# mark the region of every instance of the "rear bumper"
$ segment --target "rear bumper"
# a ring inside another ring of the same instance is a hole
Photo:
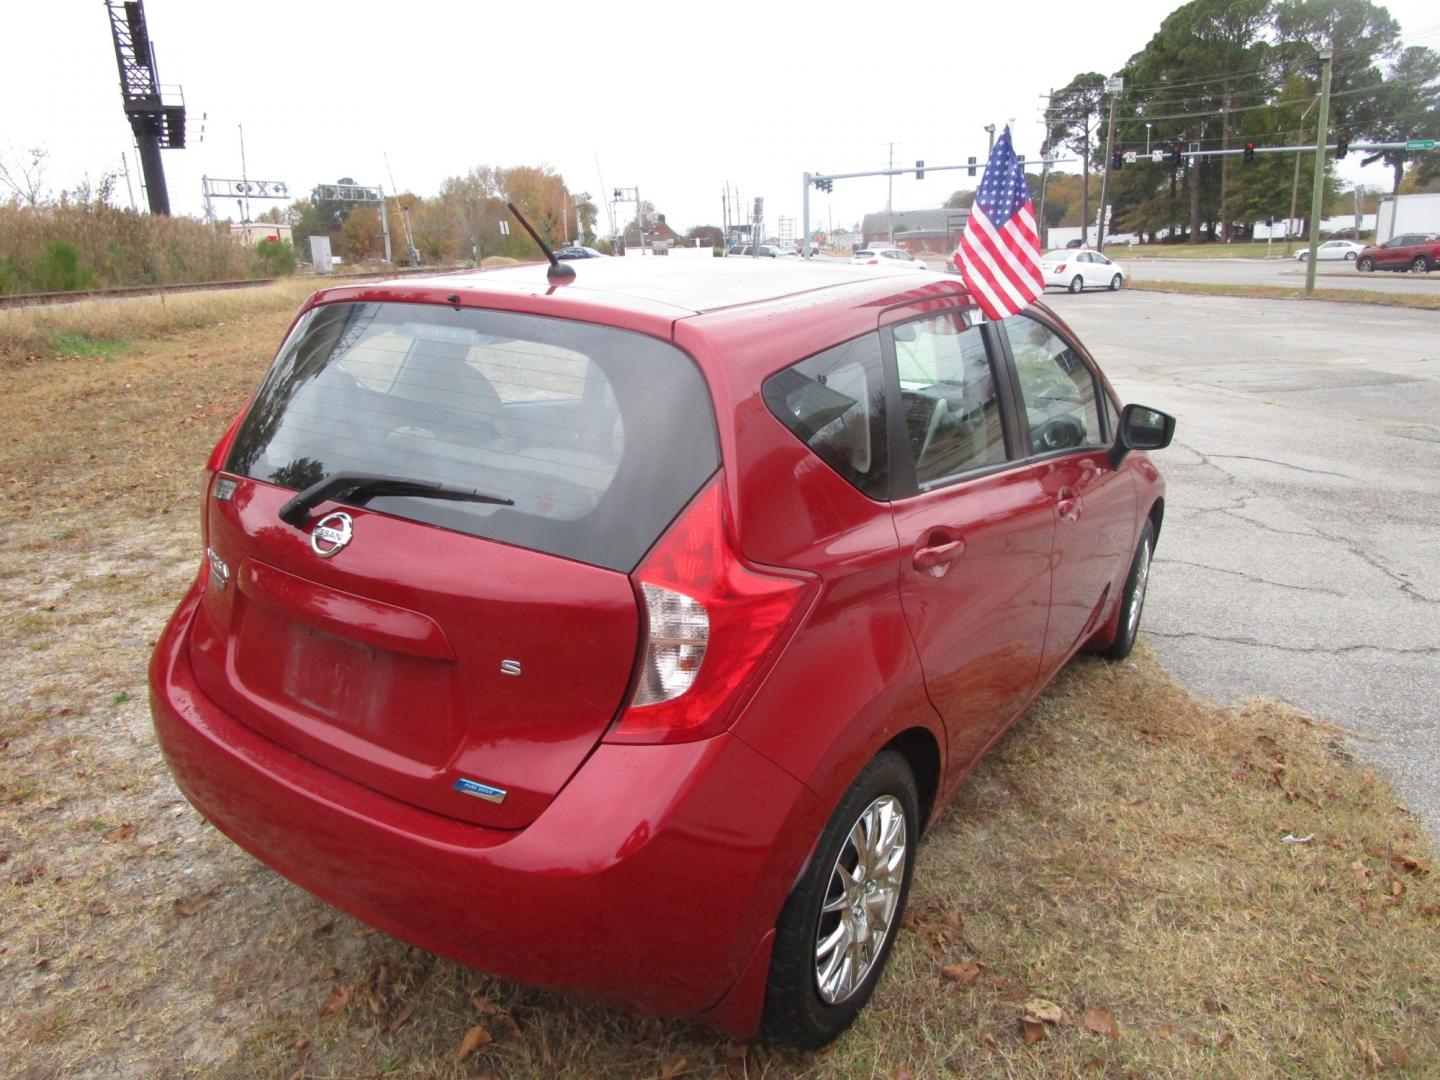
[[[183,793],[222,832],[270,867],[328,902],[405,941],[507,978],[586,993],[666,1016],[700,1015],[738,1037],[753,1034],[763,996],[767,936],[824,816],[809,790],[741,741],[727,735],[700,742],[662,746],[600,745],[538,819],[522,831],[503,831],[467,824],[414,808],[344,779],[260,736],[220,709],[195,686],[185,643],[204,579],[203,574],[177,610],[156,648],[150,670],[151,706],[160,745]]]

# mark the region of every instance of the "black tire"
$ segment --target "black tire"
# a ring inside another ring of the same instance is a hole
[[[1410,269],[1412,273],[1421,274],[1427,273],[1430,268],[1428,261],[1424,256],[1418,256],[1411,262]]]
[[[1373,271],[1374,267],[1373,260],[1369,257],[1362,257],[1357,260],[1356,267],[1357,271],[1361,273],[1368,273]]]
[[[914,777],[902,754],[886,749],[867,764],[846,793],[820,836],[811,860],[790,895],[777,922],[761,1027],[763,1039],[804,1049],[817,1049],[834,1040],[852,1024],[878,984],[903,917],[919,841],[919,800]],[[847,995],[831,1005],[822,998],[817,963],[822,925],[841,916],[823,914],[834,876],[855,849],[848,839],[868,809],[889,798],[903,809],[904,846],[899,897],[885,926],[883,940],[861,979]]]
[[[1309,251],[1303,251],[1298,254],[1298,259],[1303,263],[1308,262],[1309,256]]]
[[[1130,655],[1137,639],[1148,581],[1150,564],[1154,546],[1154,530],[1152,521],[1146,520],[1125,584],[1120,603],[1119,618],[1115,638],[1101,654],[1111,661],[1122,661]]]
[[[1082,292],[1084,286],[1083,277],[1078,275],[1073,278],[1068,287],[1068,291],[1073,294],[1077,294]]]
[[[1356,257],[1356,253],[1352,251],[1346,253],[1344,257],[1346,261],[1355,261]]]
[[[1118,291],[1122,288],[1123,280],[1122,275],[1117,273],[1112,278],[1109,284],[1109,291]]]

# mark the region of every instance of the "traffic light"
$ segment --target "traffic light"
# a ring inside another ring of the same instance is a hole
[[[916,160],[916,169],[915,178],[918,180],[924,180],[924,160]]]
[[[977,160],[973,155],[968,158],[968,167],[967,172],[968,176],[972,177],[976,176],[976,162]]]
[[[1336,156],[1337,160],[1345,158],[1349,149],[1349,142],[1348,137],[1340,136],[1337,143]]]
[[[1243,159],[1246,164],[1253,163],[1255,159],[1256,143],[1246,143],[1244,149]]]
[[[1177,141],[1171,149],[1170,162],[1172,170],[1177,169],[1182,165],[1183,144]]]
[[[1117,150],[1112,153],[1111,166],[1113,170],[1122,170],[1124,163],[1124,156],[1122,151]]]
[[[613,191],[613,201],[621,201],[623,196],[622,190],[616,187]]]

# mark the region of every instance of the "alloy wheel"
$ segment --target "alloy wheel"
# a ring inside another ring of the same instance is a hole
[[[1150,546],[1148,542],[1142,546],[1137,558],[1135,586],[1132,591],[1126,613],[1126,633],[1132,639],[1137,632],[1144,602],[1151,557]]]
[[[904,807],[897,798],[887,794],[874,799],[856,819],[832,868],[817,928],[815,951],[815,975],[818,994],[826,1004],[837,1005],[848,999],[864,984],[891,933],[904,882],[908,840]]]

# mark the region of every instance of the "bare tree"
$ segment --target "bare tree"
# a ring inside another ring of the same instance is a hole
[[[7,142],[8,153],[0,162],[0,186],[10,191],[12,197],[33,208],[41,202],[45,192],[45,163],[49,153],[43,146],[32,147],[22,153],[16,152],[13,146]]]

